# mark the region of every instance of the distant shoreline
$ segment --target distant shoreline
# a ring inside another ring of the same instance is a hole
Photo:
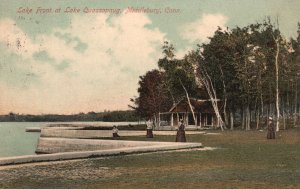
[[[12,112],[6,115],[0,115],[0,122],[92,122],[96,121],[109,122],[136,122],[141,121],[141,118],[132,110],[125,110],[123,111],[115,111],[95,112],[81,113],[69,115],[51,114],[36,115],[26,114],[22,114],[14,113]]]
[[[58,123],[62,123],[60,122],[67,123],[73,123],[71,122],[78,123],[83,123],[87,122],[85,123],[94,122],[108,122],[106,123],[113,122],[117,122],[115,123],[122,122],[145,122],[145,120],[135,121],[128,121],[124,120],[126,121],[0,121],[0,123],[3,122],[20,122],[18,123],[27,122],[33,122],[40,123],[38,122],[43,123],[43,122]]]

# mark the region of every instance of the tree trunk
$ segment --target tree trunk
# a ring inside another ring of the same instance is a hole
[[[286,128],[286,120],[285,107],[285,103],[282,99],[282,111],[283,125],[284,131]]]
[[[297,104],[298,109],[297,107],[298,110],[296,114],[297,116],[297,120],[299,120],[300,110],[300,105]]]
[[[196,79],[196,83],[197,85],[202,87],[202,83],[204,85],[209,96],[215,113],[217,118],[217,126],[221,128],[222,131],[225,129],[223,128],[224,122],[221,116],[218,106],[218,102],[216,92],[211,80],[210,76],[208,75],[204,69],[204,68],[199,69],[197,65],[194,65],[194,71],[196,76],[198,76],[194,79]],[[201,71],[201,74],[198,72]]]
[[[296,126],[297,118],[297,97],[298,99],[297,95],[298,97],[297,86],[297,78],[296,80],[295,93],[294,108],[293,123],[294,126]]]
[[[185,92],[188,103],[192,113],[193,118],[195,125],[196,127],[197,125],[196,124],[196,120],[193,108],[191,104],[189,96],[187,91],[180,78],[179,80]]]
[[[276,130],[278,133],[279,129],[279,118],[280,114],[279,109],[279,67],[278,63],[279,51],[280,50],[279,47],[279,41],[273,36],[276,43],[276,51],[275,60],[276,82]]]
[[[260,111],[258,107],[256,110],[256,130],[259,130],[260,128]]]
[[[225,122],[225,126],[229,125],[228,124],[228,118],[226,110],[227,108],[227,95],[226,86],[225,84],[223,71],[220,65],[219,67],[222,77],[223,90],[224,96],[224,106],[223,110]]]
[[[230,127],[232,131],[234,128],[234,120],[233,113],[234,112],[230,111]]]
[[[241,109],[241,115],[242,113],[241,120],[242,129],[245,129],[245,109],[243,106]]]
[[[251,118],[249,104],[247,104],[246,109],[246,123],[245,127],[246,125],[246,130],[250,130],[250,126]]]

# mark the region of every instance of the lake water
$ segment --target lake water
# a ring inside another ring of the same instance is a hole
[[[53,123],[45,122],[0,122],[0,157],[8,157],[13,156],[30,155],[35,154],[35,151],[40,133],[38,132],[25,132],[26,127],[44,127],[49,124],[56,124],[57,122]],[[62,122],[69,125],[69,123],[76,124],[98,125],[105,126],[117,125],[130,124],[137,124],[134,122],[117,122],[119,123],[113,122]]]

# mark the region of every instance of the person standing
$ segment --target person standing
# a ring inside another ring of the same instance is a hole
[[[113,138],[120,137],[118,134],[118,130],[116,126],[114,125],[112,130],[113,136]]]
[[[182,119],[179,127],[177,131],[176,140],[176,142],[186,142],[185,129],[184,121]]]
[[[271,117],[268,118],[267,129],[267,139],[275,139],[275,127],[273,123],[273,118]]]
[[[153,123],[151,119],[150,117],[146,123],[147,127],[147,131],[146,136],[148,138],[153,138]]]

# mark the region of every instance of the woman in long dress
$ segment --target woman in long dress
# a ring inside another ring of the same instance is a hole
[[[146,122],[147,127],[147,131],[146,136],[148,138],[153,138],[153,123],[151,119],[148,119],[147,124]]]
[[[274,126],[272,117],[269,117],[268,119],[267,134],[267,139],[275,139],[275,126]]]
[[[185,126],[183,120],[181,120],[181,123],[177,131],[176,140],[176,142],[186,142],[185,130]]]

